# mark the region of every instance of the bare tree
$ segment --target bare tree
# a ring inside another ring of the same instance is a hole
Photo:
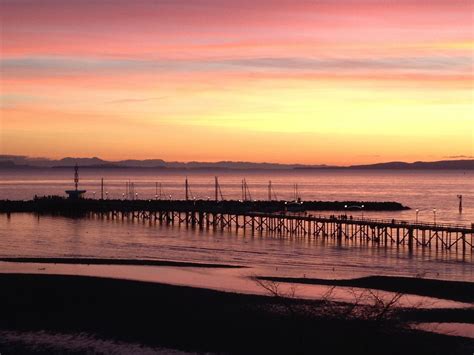
[[[295,315],[295,306],[293,301],[296,297],[297,286],[294,284],[290,286],[286,292],[282,290],[279,283],[275,281],[261,279],[254,275],[250,278],[253,281],[270,295],[278,299],[292,317]]]
[[[402,298],[404,294],[400,292],[386,295],[371,289],[366,289],[360,290],[353,288],[348,289],[352,297],[352,301],[348,302],[337,302],[335,294],[336,286],[331,286],[323,295],[319,302],[308,305],[298,305],[293,301],[297,297],[296,292],[297,288],[294,284],[285,290],[278,282],[270,280],[265,280],[253,275],[251,279],[271,296],[279,299],[281,303],[293,317],[298,309],[299,310],[315,315],[324,316],[332,318],[374,321],[395,321],[396,315]]]

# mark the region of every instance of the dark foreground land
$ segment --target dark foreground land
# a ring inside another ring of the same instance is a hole
[[[403,326],[404,322],[417,320],[417,312],[401,311],[392,318],[376,319],[363,319],[345,317],[340,313],[327,312],[328,302],[318,301],[290,300],[282,298],[238,294],[144,282],[77,276],[0,274],[0,330],[11,330],[24,332],[43,330],[50,332],[69,333],[85,332],[107,339],[189,351],[230,353],[339,354],[472,354],[474,343],[472,339],[451,337],[407,329]],[[2,354],[17,353],[28,349],[19,342],[9,343],[0,339],[0,350]],[[459,321],[459,314],[450,314],[447,310],[442,320]],[[430,319],[435,321],[437,312]],[[469,313],[473,310],[462,310]]]

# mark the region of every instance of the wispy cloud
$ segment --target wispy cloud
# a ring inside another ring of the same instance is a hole
[[[166,99],[166,96],[161,96],[163,97],[142,98],[128,98],[113,100],[107,101],[104,103],[111,104],[115,104],[132,103],[136,103],[152,101],[156,101]]]
[[[472,155],[454,155],[452,156],[446,156],[443,158],[454,159],[474,159],[474,156]]]
[[[0,60],[0,66],[4,75],[11,76],[33,75],[37,74],[62,75],[109,73],[140,72],[173,72],[182,71],[186,72],[221,71],[247,71],[251,70],[266,71],[311,71],[315,72],[340,71],[346,72],[369,71],[434,71],[438,72],[467,71],[471,70],[473,66],[473,59],[468,56],[443,56],[402,57],[382,58],[361,58],[357,59],[345,58],[302,58],[280,57],[231,59],[213,60],[154,60],[64,57],[34,57],[8,58]]]
[[[29,104],[31,103],[38,102],[42,99],[44,100],[44,98],[40,98],[40,97],[32,95],[17,94],[11,93],[13,94],[0,95],[0,108],[5,109],[13,109],[25,104]]]

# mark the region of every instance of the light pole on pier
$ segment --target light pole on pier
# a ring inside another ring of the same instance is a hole
[[[420,211],[419,209],[416,209],[416,215],[415,222],[417,225],[418,221],[418,215]]]
[[[435,226],[436,224],[436,213],[437,211],[435,207],[433,210],[434,222]]]
[[[463,196],[461,195],[457,195],[457,197],[459,200],[459,213],[462,213],[463,208],[462,205],[462,200]]]

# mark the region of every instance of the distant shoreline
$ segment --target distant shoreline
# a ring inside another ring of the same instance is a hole
[[[160,171],[225,171],[234,172],[257,171],[273,172],[286,171],[290,172],[301,171],[408,171],[474,171],[474,167],[413,167],[409,166],[405,167],[374,167],[370,166],[364,167],[301,167],[275,168],[265,168],[261,167],[249,168],[213,167],[162,167],[158,166],[154,167],[111,166],[80,166],[80,169],[91,170],[126,170],[149,171],[159,170]],[[36,167],[38,166],[21,166],[7,167],[0,165],[0,171],[24,171],[31,170],[35,171],[44,170],[50,171],[59,170],[71,170],[75,168],[72,166]]]
[[[82,169],[121,169],[166,170],[224,170],[237,171],[256,170],[275,171],[288,170],[292,171],[297,170],[474,170],[474,159],[445,160],[429,162],[421,162],[421,161],[410,163],[397,161],[369,164],[361,164],[357,165],[343,166],[320,164],[298,164],[241,162],[237,161],[201,162],[167,162],[161,159],[139,160],[108,161],[97,158],[64,158],[59,160],[39,159],[33,160],[27,157],[12,157],[7,155],[5,156],[0,156],[0,170],[50,169],[71,169],[77,164]]]

